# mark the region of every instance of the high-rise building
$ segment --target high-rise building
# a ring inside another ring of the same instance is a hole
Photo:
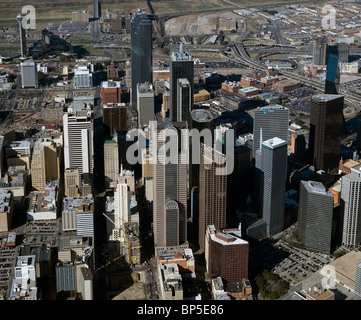
[[[199,171],[199,226],[198,230],[200,251],[205,251],[205,236],[208,225],[214,225],[217,230],[223,230],[226,226],[226,215],[227,193],[227,175],[217,172],[220,168],[224,168],[226,165],[225,155],[212,148],[212,147],[201,144],[201,149]]]
[[[117,184],[114,193],[114,226],[112,234],[114,239],[119,239],[122,243],[124,240],[124,229],[125,223],[130,222],[130,191],[128,184],[120,180]],[[116,237],[118,234],[118,238]]]
[[[260,107],[256,109],[254,114],[253,133],[253,151],[252,155],[254,159],[255,157],[256,150],[260,149],[263,141],[276,137],[277,137],[288,142],[289,111],[289,109],[280,105],[271,105],[264,107]]]
[[[18,14],[16,18],[19,25],[19,29],[20,45],[21,53],[20,51],[21,57],[21,58],[25,58],[27,54],[26,41],[26,32],[22,24],[24,17],[25,16],[21,13],[19,14]]]
[[[343,111],[344,97],[340,95],[334,95],[318,94],[311,97],[310,123],[309,146],[309,162],[318,170],[331,171],[338,168],[340,157],[341,140],[343,120]]]
[[[330,254],[331,248],[332,221],[334,204],[333,200],[333,196],[321,182],[311,181],[301,181],[300,188],[299,213],[298,218],[298,228],[300,237],[306,249],[312,251],[326,254]]]
[[[249,243],[241,238],[241,232],[238,230],[220,231],[215,229],[214,225],[208,225],[206,232],[206,251],[205,256],[208,275],[210,279],[220,277],[228,282],[236,282],[249,277],[248,276],[249,248]]]
[[[122,91],[121,84],[119,81],[103,81],[101,84],[101,96],[102,104],[115,103],[121,103],[121,95]]]
[[[21,82],[22,88],[38,88],[38,80],[37,63],[33,61],[29,61],[25,62],[21,62],[20,67],[21,65]]]
[[[81,65],[79,65],[75,68],[74,73],[74,88],[77,89],[89,88],[93,87],[93,75],[91,70],[89,66]]]
[[[104,143],[104,164],[105,184],[106,188],[108,188],[112,186],[112,182],[115,183],[120,170],[119,165],[119,149],[117,135],[114,135],[112,139],[110,140],[106,140]]]
[[[338,53],[334,54],[333,53],[328,55],[327,65],[327,69],[325,83],[325,89],[324,93],[327,94],[338,94],[339,92],[340,76],[340,66]]]
[[[343,210],[343,218],[342,245],[350,249],[355,248],[359,246],[361,242],[361,206],[360,202],[361,198],[361,178],[357,174],[353,173],[351,168],[351,173],[343,176],[341,183],[341,195]]]
[[[133,16],[131,22],[131,73],[132,77],[131,90],[131,101],[133,110],[137,110],[137,84],[146,82],[153,83],[152,60],[152,24],[151,17],[144,11],[137,10]]]
[[[190,112],[192,111],[192,98],[193,94],[191,85],[187,78],[179,78],[177,82],[177,108],[176,106],[177,113],[177,121],[185,121],[189,122],[191,118]]]
[[[79,174],[79,170],[70,168],[69,169],[65,169],[64,174],[64,193],[65,197],[78,197],[80,194],[80,187],[79,183],[80,179]]]
[[[194,97],[193,99],[194,89],[194,62],[192,56],[187,52],[183,52],[183,44],[181,43],[179,50],[179,52],[172,52],[169,63],[170,67],[170,118],[174,121],[186,121],[190,119],[189,110],[193,110],[193,105]],[[183,97],[178,95],[178,87],[182,88],[185,84],[186,88],[181,91],[185,91],[185,99],[188,101],[183,101]],[[178,79],[188,79],[188,86],[184,80],[179,81]],[[178,107],[182,107],[182,110],[178,110]],[[186,119],[182,119],[183,116],[186,116]]]
[[[260,185],[260,196],[262,220],[266,223],[266,233],[268,236],[272,236],[279,232],[281,232],[284,226],[285,191],[287,171],[287,141],[286,141],[276,137],[263,141],[261,149],[257,150],[256,159],[256,166],[259,170],[261,174]]]
[[[94,159],[93,130],[93,121],[92,116],[85,111],[83,112],[79,111],[74,113],[65,113],[63,117],[64,137],[64,169],[78,169],[79,171],[80,180],[78,184],[80,186],[83,184],[92,184],[93,179]]]
[[[110,103],[102,105],[102,111],[104,131],[105,135],[109,136],[114,134],[114,132],[119,132],[126,133],[128,130],[128,106],[124,103]]]
[[[349,61],[349,57],[350,45],[347,43],[338,43],[337,45],[337,49],[339,58],[339,62],[344,62],[348,63]]]
[[[153,212],[153,225],[154,241],[155,247],[176,247],[184,244],[187,240],[187,162],[186,155],[180,152],[180,143],[178,143],[181,127],[169,121],[165,121],[157,128],[161,130],[157,135],[157,154],[152,154],[157,159],[153,159],[153,187],[154,191]],[[177,154],[170,154],[161,149],[166,142],[169,138],[174,147],[172,151],[178,150]],[[171,157],[170,161],[167,161],[167,157]]]
[[[193,129],[198,130],[200,134],[203,129],[209,130],[212,135],[212,141],[213,143],[214,129],[215,127],[214,122],[214,118],[213,114],[209,110],[205,109],[193,109],[190,114],[190,121],[189,125],[191,130]],[[193,163],[192,158],[192,152],[193,148],[192,141],[192,137],[190,140],[190,155],[189,178],[190,190],[195,187],[198,187],[199,183],[199,163]],[[205,144],[205,142],[202,136],[200,136],[200,142]]]
[[[356,266],[355,286],[354,295],[354,300],[361,300],[361,263],[358,263]]]
[[[291,151],[294,155],[295,158],[299,160],[304,161],[306,160],[306,143],[305,136],[302,134],[292,134],[291,141]]]
[[[154,104],[154,89],[151,83],[145,82],[147,83],[137,83],[137,100],[138,122],[138,127],[142,129],[144,125],[149,125],[149,122],[154,120],[155,115]]]
[[[313,53],[313,64],[316,65],[326,65],[328,41],[327,37],[319,37],[314,40]]]
[[[94,19],[99,19],[101,14],[100,9],[100,4],[99,0],[93,0],[93,11]]]
[[[31,172],[32,186],[35,190],[42,191],[44,190],[48,181],[60,179],[60,166],[61,146],[53,141],[48,139],[39,139],[34,143],[31,164]]]

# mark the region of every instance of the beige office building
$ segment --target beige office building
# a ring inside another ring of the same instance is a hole
[[[119,152],[117,135],[116,135],[110,140],[106,140],[104,144],[104,164],[105,184],[106,188],[108,188],[113,187],[113,186],[116,181],[117,177],[119,174]]]
[[[53,141],[48,139],[38,139],[35,143],[33,149],[31,165],[31,172],[32,186],[34,190],[43,191],[45,188],[47,181],[56,180],[60,180],[60,172],[61,150],[61,145],[57,144]]]

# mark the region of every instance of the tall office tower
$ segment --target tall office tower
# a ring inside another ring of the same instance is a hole
[[[155,247],[179,246],[187,242],[187,160],[184,154],[180,151],[181,143],[179,140],[181,125],[187,126],[185,123],[174,124],[170,121],[165,121],[157,128],[161,130],[157,135],[157,154],[152,155],[158,159],[153,159],[153,187],[154,191],[153,212],[153,223],[154,241]],[[168,138],[174,146],[175,153],[178,149],[178,154],[170,154],[170,150],[165,153],[161,148],[166,142]],[[173,161],[167,161],[166,157],[170,157]]]
[[[24,28],[23,27],[22,22],[24,18],[23,14],[21,13],[17,15],[16,19],[19,25],[20,46],[21,52],[21,58],[26,58],[27,53],[26,42],[26,32]]]
[[[347,43],[338,43],[337,46],[337,50],[339,58],[339,62],[344,62],[348,63],[349,61],[349,57],[350,45]]]
[[[203,129],[209,130],[212,135],[212,142],[213,144],[214,128],[215,128],[214,121],[214,116],[209,110],[205,109],[193,109],[190,114],[190,118],[191,120],[189,124],[191,130],[194,129],[198,130],[200,134]],[[190,189],[199,185],[199,163],[193,163],[192,158],[192,149],[193,151],[192,137],[190,140],[190,162],[191,166],[189,168],[189,179]],[[204,138],[200,135],[200,142],[205,144]]]
[[[361,300],[361,263],[358,263],[356,266],[355,286],[354,293],[354,300]]]
[[[190,112],[192,111],[192,96],[193,98],[192,89],[190,83],[187,78],[179,78],[177,82],[177,109],[176,107],[177,113],[177,121],[185,121],[189,122],[191,118]]]
[[[178,108],[178,93],[179,79],[188,79],[190,90],[189,88],[187,94],[189,97],[189,89],[191,98],[190,102],[187,102],[186,106],[190,106],[191,111],[193,109],[193,105],[194,97],[193,99],[194,89],[194,62],[192,56],[188,53],[183,51],[183,43],[180,44],[179,52],[172,52],[169,63],[170,67],[170,118],[174,121],[186,121],[190,118],[185,109],[182,113]],[[183,115],[187,115],[187,119],[180,120]]]
[[[295,158],[302,161],[306,161],[306,143],[305,136],[302,134],[292,134],[291,143],[291,150],[294,155]]]
[[[268,236],[272,236],[283,230],[284,224],[285,192],[287,171],[287,141],[286,141],[276,137],[263,141],[261,149],[257,150],[256,161],[256,166],[261,173],[260,186],[260,197],[262,218],[266,225],[266,233]]]
[[[298,220],[298,228],[300,237],[306,249],[312,251],[326,254],[330,254],[331,248],[332,220],[334,203],[333,200],[333,196],[321,182],[311,181],[301,181],[300,188],[300,194]]]
[[[146,82],[153,83],[152,62],[152,24],[151,17],[144,11],[137,10],[133,16],[131,22],[131,74],[132,78],[131,89],[131,101],[133,110],[137,110],[137,84]]]
[[[109,103],[102,106],[102,112],[104,132],[106,136],[112,135],[116,132],[120,132],[125,133],[128,131],[128,106],[124,103]]]
[[[61,146],[53,141],[48,139],[39,139],[34,143],[31,164],[31,173],[32,187],[36,190],[40,191],[44,191],[46,186],[47,182],[51,180],[60,180],[60,164]]]
[[[325,89],[324,93],[327,94],[339,94],[340,74],[339,58],[338,54],[329,54],[328,56],[327,67],[325,83]]]
[[[105,184],[106,188],[112,188],[115,182],[116,184],[116,180],[120,172],[119,169],[119,153],[118,138],[116,133],[111,140],[106,140],[104,143],[104,166]]]
[[[64,196],[67,197],[78,197],[80,194],[80,189],[79,180],[80,182],[79,170],[77,169],[73,169],[69,168],[71,169],[65,169],[64,174]]]
[[[92,184],[93,180],[94,159],[93,130],[93,118],[86,112],[79,111],[74,113],[65,113],[63,117],[64,137],[64,169],[78,169],[80,178],[78,185],[81,186],[84,184]]]
[[[144,125],[149,126],[149,122],[154,120],[155,116],[154,103],[154,89],[151,83],[145,82],[147,83],[137,83],[137,98],[138,124],[138,128],[142,129]]]
[[[225,155],[208,146],[201,144],[201,150],[199,171],[199,233],[198,231],[200,251],[204,252],[205,248],[205,236],[208,225],[214,225],[216,229],[221,230],[226,227],[226,214],[227,192],[227,175],[220,174],[217,169],[226,167]]]
[[[38,80],[37,63],[34,61],[29,61],[25,62],[21,62],[20,67],[21,65],[21,82],[22,88],[38,88]]]
[[[210,279],[219,277],[228,282],[237,282],[243,279],[248,279],[249,246],[249,243],[241,238],[240,231],[236,230],[224,231],[217,231],[214,225],[207,226],[205,243],[206,241],[205,254],[207,271]]]
[[[252,155],[254,159],[255,157],[256,150],[260,149],[263,141],[276,137],[277,137],[288,142],[289,109],[280,105],[270,105],[272,106],[261,107],[257,108],[254,113],[253,134],[253,151]]]
[[[93,0],[94,19],[99,19],[101,14],[100,11],[100,4],[99,0]]]
[[[311,97],[310,123],[309,146],[309,151],[310,163],[318,170],[330,171],[335,170],[338,166],[340,158],[341,139],[343,120],[343,111],[344,97],[340,95],[334,95],[318,94]]]
[[[130,192],[128,184],[119,180],[114,191],[114,222],[113,235],[114,239],[117,239],[123,242],[125,234],[124,233],[124,229],[125,223],[130,222]],[[118,237],[116,237],[117,235],[118,233]]]
[[[104,104],[113,103],[121,103],[121,95],[122,91],[121,84],[119,81],[103,81],[100,86],[101,90],[101,99],[103,106]]]
[[[327,51],[328,41],[327,37],[319,37],[314,40],[313,53],[313,64],[316,65],[326,65]]]
[[[361,193],[361,177],[353,173],[351,173],[342,177],[341,191],[341,195],[343,210],[343,218],[344,216],[343,224],[342,241],[342,245],[350,249],[355,248],[359,246],[361,242],[361,207],[360,203]]]

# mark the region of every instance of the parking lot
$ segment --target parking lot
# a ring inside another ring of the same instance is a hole
[[[289,255],[283,260],[276,265],[274,267],[272,271],[293,286],[298,285],[296,284],[305,279],[308,274],[313,273],[317,271],[330,262],[335,259],[334,257],[327,255],[308,251],[290,246],[288,243],[281,240],[274,244],[274,247]]]
[[[58,238],[59,226],[57,222],[55,221],[39,220],[41,221],[28,221],[25,226],[24,233],[25,235],[23,239],[23,245],[30,244],[28,245],[42,244],[46,244],[50,247],[58,246]]]

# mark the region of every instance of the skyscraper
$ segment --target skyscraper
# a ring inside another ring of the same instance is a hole
[[[343,209],[343,218],[344,216],[343,224],[342,241],[342,245],[350,249],[355,248],[360,245],[361,241],[361,206],[360,202],[361,198],[361,177],[351,171],[351,173],[346,175],[342,177],[341,194],[342,203]]]
[[[341,139],[343,120],[343,111],[344,97],[340,95],[317,94],[311,97],[310,123],[309,148],[310,163],[318,170],[331,171],[337,169],[340,158]]]
[[[79,169],[79,176],[80,180],[78,186],[82,185],[82,182],[88,184],[92,183],[93,179],[94,158],[93,133],[93,121],[92,117],[88,115],[86,111],[84,112],[79,111],[74,113],[65,113],[63,117],[64,135],[64,169]]]
[[[149,125],[149,122],[154,120],[155,115],[154,104],[154,89],[151,83],[145,82],[147,83],[138,83],[137,88],[137,93],[138,123],[138,127],[142,129],[144,125]]]
[[[106,188],[112,187],[116,182],[116,180],[120,172],[119,169],[119,149],[117,135],[116,133],[111,140],[106,140],[104,143],[104,166],[105,184]]]
[[[93,0],[93,5],[94,15],[94,19],[99,19],[100,17],[100,4],[99,0]]]
[[[133,110],[137,110],[137,84],[146,82],[153,83],[152,66],[152,22],[150,16],[145,13],[147,12],[138,10],[133,16],[131,23],[131,73],[132,79],[131,92],[132,90],[131,99]]]
[[[28,62],[23,62],[20,64],[21,68],[21,82],[22,88],[38,88],[38,80],[37,63],[34,61],[26,61]]]
[[[347,43],[338,43],[337,45],[337,49],[339,58],[339,62],[344,62],[348,63],[349,61],[349,57],[350,45]]]
[[[178,99],[178,86],[183,84],[185,80],[182,80],[180,84],[178,79],[188,79],[189,84],[186,93],[189,99],[190,95],[190,102],[188,99],[186,104],[187,108],[193,109],[193,105],[194,97],[193,99],[194,89],[194,62],[192,56],[187,52],[183,52],[183,44],[181,43],[179,50],[179,52],[172,52],[169,63],[170,67],[170,118],[174,121],[186,121],[190,119],[190,116],[188,116],[188,109],[187,112],[184,104],[178,104],[178,100],[180,103],[182,98],[180,95]],[[184,109],[182,111],[178,111],[178,107],[182,107]],[[186,119],[181,120],[183,115],[187,115]]]
[[[314,40],[313,53],[313,64],[316,65],[326,65],[327,51],[328,41],[327,37],[319,37]]]
[[[241,238],[240,231],[236,230],[224,231],[216,230],[214,225],[208,225],[206,233],[206,265],[208,274],[211,279],[218,277],[220,277],[228,282],[236,282],[248,278],[249,245],[249,243]]]
[[[190,112],[192,111],[192,89],[190,83],[187,78],[179,78],[177,82],[177,121],[186,121],[189,123],[191,116]]]
[[[54,141],[46,139],[38,139],[34,144],[31,163],[31,174],[32,186],[35,190],[42,191],[44,190],[48,180],[56,180],[60,179],[60,145],[57,145]]]
[[[26,32],[24,28],[23,27],[22,22],[24,18],[23,14],[21,13],[19,14],[18,14],[16,18],[19,25],[20,46],[21,52],[21,58],[25,58],[27,54],[26,41]]]
[[[332,220],[334,203],[333,202],[333,196],[321,182],[311,181],[301,181],[300,188],[299,213],[298,220],[298,228],[300,237],[307,251],[308,250],[326,254],[330,254],[331,248]]]
[[[261,149],[257,150],[256,159],[256,166],[259,170],[261,174],[260,185],[260,197],[262,218],[266,225],[266,233],[269,237],[283,230],[284,224],[285,193],[287,170],[287,141],[286,141],[276,137],[263,141]]]
[[[338,54],[329,54],[328,57],[327,65],[327,69],[325,83],[325,94],[339,94],[340,75],[339,58]]]
[[[205,250],[205,236],[208,225],[214,225],[216,229],[221,230],[226,227],[226,214],[227,192],[227,175],[217,173],[217,168],[222,168],[226,166],[225,155],[217,151],[211,147],[201,143],[201,148],[199,172],[199,244],[201,252]]]
[[[166,247],[170,246],[175,247],[186,243],[187,239],[187,161],[184,154],[180,151],[179,130],[181,127],[167,120],[157,129],[161,130],[157,135],[157,153],[152,156],[157,157],[154,161],[153,170],[153,187],[154,191],[153,214],[153,225],[154,241],[155,247]],[[173,145],[176,154],[170,154],[171,150],[162,150],[162,147],[166,142],[168,138]],[[167,162],[167,157],[172,158],[173,162]]]
[[[280,105],[271,105],[264,107],[260,107],[256,109],[254,114],[253,135],[253,151],[252,155],[254,159],[255,157],[256,150],[260,149],[263,141],[276,137],[277,137],[288,142],[289,111],[289,109]]]
[[[110,103],[102,105],[102,109],[103,123],[105,135],[108,136],[112,135],[116,132],[123,132],[123,133],[128,131],[128,106],[124,103]]]

